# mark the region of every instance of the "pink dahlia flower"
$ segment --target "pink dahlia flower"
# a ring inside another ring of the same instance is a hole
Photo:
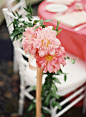
[[[34,40],[37,38],[37,32],[43,29],[42,28],[42,27],[37,28],[35,32],[34,30],[36,26],[36,24],[34,27],[30,27],[29,29],[29,27],[25,29],[25,32],[23,32],[23,37],[24,35],[22,42],[23,48],[25,51],[30,53],[34,55],[36,54],[37,49],[33,47]]]
[[[56,31],[53,30],[48,28],[43,28],[43,29],[37,32],[37,39],[34,40],[33,47],[38,49],[39,56],[43,57],[43,56],[48,54],[52,55],[55,54],[55,49],[59,47],[61,43],[60,42],[56,37],[56,33],[57,35]]]
[[[64,49],[61,45],[60,41],[56,37],[57,32],[49,28],[43,28],[42,30],[42,27],[37,28],[35,32],[34,30],[36,26],[30,28],[26,28],[24,33],[23,34],[24,37],[23,38],[22,45],[23,43],[23,49],[27,52],[28,52],[33,55],[34,55],[34,56],[36,59],[37,67],[41,67],[41,68],[44,72],[48,72],[47,71],[51,73],[52,71],[53,73],[58,71],[60,68],[60,64],[65,65],[66,63],[64,58],[65,54],[65,50]]]
[[[36,59],[37,67],[41,67],[41,68],[46,74],[47,71],[51,73],[51,72],[55,73],[54,72],[56,73],[59,69],[60,71],[60,64],[65,65],[66,65],[66,62],[64,58],[65,56],[65,51],[63,47],[61,46],[59,46],[59,47],[55,49],[55,54],[51,55],[49,54],[42,57],[43,56],[39,56],[39,53],[36,57]]]

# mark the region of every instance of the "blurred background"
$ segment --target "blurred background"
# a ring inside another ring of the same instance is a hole
[[[2,11],[3,8],[7,6],[6,5],[5,0],[0,0],[0,117],[18,117],[18,106],[19,92],[20,80],[19,75],[18,73],[14,73],[13,70],[13,56],[14,50],[8,31],[4,17]],[[60,117],[86,117],[86,113],[85,115],[82,115],[82,106],[80,107],[74,107],[72,108],[63,115]],[[36,17],[39,4],[43,1],[42,0],[26,0],[26,4],[28,8],[28,6],[30,1],[31,1],[32,5],[33,13],[33,15],[35,15]],[[25,99],[24,110],[24,114],[25,114],[30,102],[26,97]],[[46,115],[46,117],[50,117],[50,115]],[[28,117],[30,117],[29,115]]]

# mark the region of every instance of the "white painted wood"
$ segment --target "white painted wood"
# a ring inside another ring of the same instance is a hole
[[[20,15],[23,15],[23,13],[26,13],[26,11],[23,9],[24,6],[26,8],[26,3],[25,0],[21,0],[19,2],[17,0],[6,0],[6,5],[9,11],[13,11],[14,12],[17,11]],[[24,15],[25,15],[25,14]]]
[[[59,117],[72,107],[84,98],[84,94],[83,94],[80,96],[71,103],[66,107],[57,114],[58,115],[52,116],[55,117]]]

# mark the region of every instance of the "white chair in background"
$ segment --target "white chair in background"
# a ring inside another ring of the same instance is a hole
[[[58,108],[56,106],[54,109],[50,103],[50,109],[48,108],[46,109],[50,112],[51,116],[52,117],[58,117],[60,116],[76,104],[81,100],[84,98],[84,93],[81,92],[85,91],[85,86],[82,87],[78,90],[76,91],[75,90],[84,84],[86,80],[86,75],[85,62],[83,60],[79,59],[77,59],[75,64],[73,64],[69,61],[71,60],[67,60],[67,64],[63,69],[63,71],[68,73],[67,80],[65,83],[64,80],[63,76],[60,76],[59,79],[61,83],[62,84],[57,84],[58,92],[59,95],[64,96],[73,91],[75,91],[73,94],[67,98],[63,100],[60,104],[62,106],[68,102],[75,97],[77,98],[74,100],[66,107],[58,113],[56,113]],[[30,99],[32,100],[34,98],[30,93],[30,92],[32,88],[30,87],[36,85],[36,71],[33,71],[29,68],[28,63],[24,58],[22,55],[27,56],[25,57],[29,57],[29,55],[27,55],[23,52],[25,51],[21,49],[20,44],[17,45],[19,46],[14,46],[15,48],[15,52],[17,55],[17,59],[19,67],[20,81],[20,93],[19,104],[19,108],[18,112],[20,116],[21,115],[23,114],[23,110],[24,98],[25,96]],[[12,20],[14,17],[7,9],[3,9],[3,12],[5,17],[6,23],[8,18],[9,19],[10,16]],[[75,58],[75,56],[71,54],[69,54],[67,55],[71,57],[71,58]],[[11,29],[8,27],[9,31],[12,31],[13,27]],[[44,74],[43,77],[43,81],[44,83],[45,76]],[[32,61],[32,63],[33,65],[35,61]],[[19,43],[18,41],[14,41],[14,42]],[[29,86],[29,88],[26,88],[26,86]],[[8,26],[8,22],[7,25]]]

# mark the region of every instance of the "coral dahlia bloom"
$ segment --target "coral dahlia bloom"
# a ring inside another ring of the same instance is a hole
[[[53,30],[49,28],[43,28],[43,29],[37,32],[37,38],[38,39],[34,40],[33,47],[38,49],[39,56],[43,57],[43,56],[48,54],[52,55],[55,54],[55,49],[59,47],[61,43],[60,42],[56,37],[56,33],[57,35],[56,31]]]
[[[63,47],[62,46],[58,46],[60,47],[55,49],[55,54],[51,55],[49,54],[42,57],[38,55],[37,54],[36,59],[37,67],[41,67],[41,68],[46,74],[47,71],[51,73],[54,72],[52,73],[56,72],[55,73],[59,70],[60,70],[60,64],[65,65],[66,65],[66,62],[64,58],[65,56],[65,51]]]
[[[57,32],[49,28],[43,28],[42,30],[42,27],[37,28],[35,32],[34,29],[36,26],[30,28],[26,28],[24,33],[23,34],[24,37],[23,38],[22,45],[23,43],[23,49],[27,52],[28,52],[33,55],[34,55],[34,56],[36,59],[37,67],[40,67],[44,72],[48,72],[47,71],[51,73],[52,71],[53,73],[58,71],[59,69],[60,71],[60,64],[65,65],[66,63],[64,58],[65,54],[65,50],[64,49],[61,45],[60,41],[56,37]]]
[[[33,48],[33,45],[34,41],[37,37],[37,32],[40,30],[42,30],[42,27],[40,25],[39,28],[35,29],[37,30],[35,32],[34,30],[36,26],[36,24],[34,27],[30,27],[29,29],[29,27],[25,29],[25,32],[23,32],[23,36],[24,36],[22,41],[23,49],[27,52],[31,53],[31,54],[35,55],[37,50],[36,48]]]

